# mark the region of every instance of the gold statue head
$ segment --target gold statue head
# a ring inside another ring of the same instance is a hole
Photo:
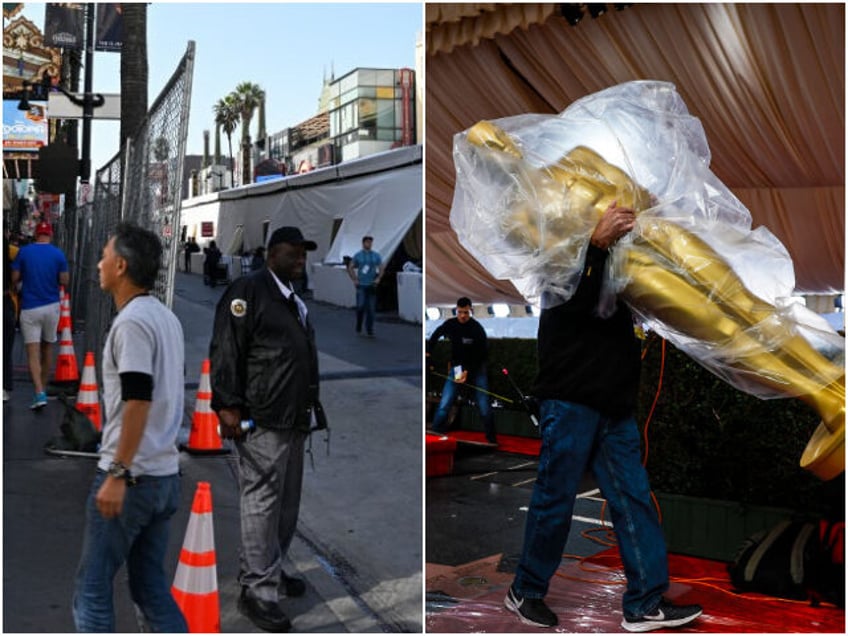
[[[522,154],[513,140],[505,131],[488,121],[484,120],[471,127],[468,131],[467,139],[471,143],[477,146],[490,148],[504,152],[518,158],[522,158]]]

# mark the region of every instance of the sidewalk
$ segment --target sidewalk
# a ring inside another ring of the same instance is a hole
[[[297,632],[421,632],[423,619],[422,550],[421,326],[380,317],[375,340],[354,336],[352,310],[307,301],[319,345],[322,401],[329,417],[332,437],[329,457],[322,433],[313,437],[314,470],[307,456],[299,528],[288,555],[287,572],[305,577],[307,588],[306,596],[282,602]],[[83,527],[83,507],[95,466],[94,459],[54,457],[43,453],[43,443],[59,433],[63,406],[53,399],[40,413],[28,410],[32,393],[19,336],[14,350],[15,388],[3,411],[4,473],[4,632],[73,632],[70,604]],[[222,632],[260,632],[236,610],[239,526],[236,454],[204,456],[182,453],[183,503],[172,524],[166,567],[170,577],[175,572],[197,482],[211,483]],[[200,275],[177,274],[173,309],[183,323],[186,343],[186,414],[180,440],[187,440],[202,361],[208,350],[214,306],[224,289],[203,287]],[[115,594],[118,632],[140,630],[130,598],[124,572],[116,577]],[[76,354],[80,366],[84,358],[82,334],[75,334]]]

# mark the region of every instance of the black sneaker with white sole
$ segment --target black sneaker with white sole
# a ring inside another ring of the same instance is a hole
[[[625,615],[621,625],[625,630],[632,632],[645,632],[659,629],[679,627],[689,623],[699,617],[702,613],[702,608],[698,605],[674,605],[663,598],[656,609],[641,616],[633,616]]]
[[[520,596],[511,585],[504,601],[505,607],[516,614],[523,623],[537,627],[552,627],[558,625],[558,618],[547,606],[542,598],[528,598]]]

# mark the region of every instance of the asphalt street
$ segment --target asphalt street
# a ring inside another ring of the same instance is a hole
[[[293,619],[293,632],[421,632],[423,615],[422,550],[422,327],[379,314],[375,339],[360,337],[354,333],[354,311],[306,300],[316,330],[321,374],[321,397],[332,428],[328,455],[324,434],[313,435],[311,458],[307,458],[298,531],[287,558],[287,573],[305,578],[308,590],[303,598],[283,600],[283,608]],[[95,459],[46,455],[43,444],[58,434],[64,406],[53,398],[41,412],[29,411],[32,394],[19,335],[13,352],[15,388],[3,409],[3,632],[69,632],[74,630],[70,608],[74,576],[80,554],[84,504],[95,467]],[[227,444],[227,453],[212,455],[181,453],[182,505],[172,523],[166,569],[171,577],[175,571],[198,481],[211,483],[221,626],[223,632],[260,632],[236,610],[239,532],[238,490],[235,452]],[[203,286],[200,275],[176,274],[173,309],[184,325],[186,354],[186,396],[184,426],[180,442],[188,439],[202,363],[207,354],[215,305],[224,289]],[[118,632],[144,631],[129,596],[124,569],[116,578],[115,599]],[[82,334],[75,334],[76,356],[81,371],[84,357]]]

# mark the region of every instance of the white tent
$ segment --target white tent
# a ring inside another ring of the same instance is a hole
[[[369,234],[375,238],[373,248],[388,261],[422,211],[422,146],[410,146],[389,151],[304,174],[229,190],[187,201],[183,205],[182,226],[199,227],[202,222],[213,222],[216,243],[220,246],[248,252],[261,245],[275,228],[286,225],[298,226],[305,236],[318,244],[318,249],[310,255],[310,262],[340,263],[360,249],[362,235]]]

